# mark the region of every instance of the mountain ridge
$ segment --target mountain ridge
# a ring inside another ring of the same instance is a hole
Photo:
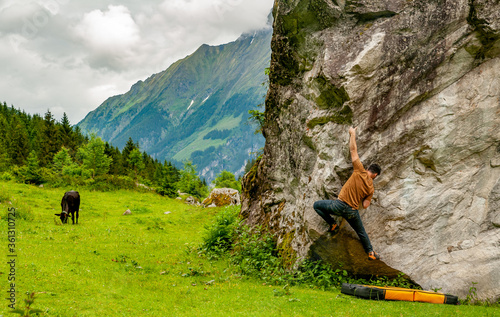
[[[266,87],[261,84],[267,81],[265,70],[269,65],[271,51],[270,47],[272,28],[269,26],[260,30],[243,34],[235,41],[217,46],[201,45],[195,52],[175,62],[165,70],[135,83],[127,93],[108,98],[96,109],[88,114],[78,125],[86,133],[94,132],[103,139],[122,148],[130,137],[140,144],[141,149],[155,158],[179,163],[186,160],[193,160],[202,176],[211,179],[224,168],[234,173],[241,172],[247,160],[251,158],[251,153],[262,147],[265,141],[262,136],[253,134],[254,127],[247,124],[248,110],[255,109],[264,102]],[[203,139],[211,131],[222,129],[231,130],[224,139]],[[204,151],[204,156],[200,156],[198,151]]]

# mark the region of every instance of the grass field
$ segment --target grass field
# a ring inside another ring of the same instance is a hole
[[[94,192],[78,188],[82,199],[79,225],[56,225],[54,213],[59,211],[63,189],[40,188],[21,184],[2,182],[0,186],[1,233],[4,243],[0,268],[2,284],[2,302],[0,316],[15,316],[8,313],[8,302],[5,298],[9,294],[8,237],[7,209],[16,205],[19,213],[15,225],[16,236],[15,293],[18,303],[24,300],[26,291],[39,293],[32,307],[44,311],[40,316],[500,316],[498,308],[474,306],[455,306],[400,302],[377,302],[358,299],[341,294],[337,291],[330,292],[306,287],[291,287],[288,294],[281,293],[282,286],[266,285],[261,281],[240,276],[236,268],[231,266],[227,260],[210,261],[199,254],[197,248],[202,241],[205,227],[220,209],[205,209],[189,206],[179,201],[165,198],[154,194],[128,191]],[[132,210],[132,215],[121,215],[127,209]]]

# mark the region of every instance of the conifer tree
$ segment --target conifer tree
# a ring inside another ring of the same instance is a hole
[[[48,109],[44,117],[44,124],[41,132],[40,139],[40,145],[39,156],[41,166],[50,166],[52,163],[54,155],[58,152],[61,146],[61,138],[60,133],[56,126],[54,117]]]
[[[88,137],[84,135],[81,131],[80,127],[76,126],[73,128],[74,132],[73,134],[75,150],[87,143],[89,141]]]
[[[105,144],[105,154],[112,159],[111,165],[110,166],[109,173],[113,175],[118,175],[123,174],[123,170],[122,155],[120,151],[117,147],[114,147],[107,142]]]
[[[18,116],[14,116],[11,121],[9,132],[9,137],[7,138],[8,150],[12,165],[13,164],[19,166],[25,165],[29,152],[29,143],[27,130],[23,122],[19,118]]]
[[[74,137],[74,132],[66,113],[64,112],[62,117],[61,122],[58,126],[59,133],[61,137],[61,140],[62,146],[66,147],[66,149],[70,150],[71,153],[75,154],[77,149],[76,140]]]
[[[161,165],[157,160],[155,160],[149,155],[148,155],[146,151],[142,152],[142,160],[144,165],[143,174],[142,172],[143,177],[144,177],[148,179],[154,179],[155,170]]]
[[[41,149],[42,137],[42,132],[44,128],[44,120],[38,115],[34,115],[29,118],[27,125],[27,129],[29,141],[29,146],[30,152],[33,151],[39,153]]]
[[[138,143],[134,143],[132,138],[130,136],[125,146],[122,151],[122,155],[124,171],[127,171],[129,168],[129,161],[128,163],[129,154],[135,149],[139,149],[139,145]]]
[[[27,163],[24,174],[24,180],[27,184],[28,183],[38,184],[42,182],[42,178],[41,176],[39,163],[37,154],[35,151],[31,151],[28,157],[27,162]]]
[[[4,171],[7,170],[10,165],[10,158],[8,148],[8,144],[7,140],[8,134],[8,125],[4,115],[4,108],[7,105],[3,105],[5,106],[0,107],[0,112],[1,110],[0,117],[0,171]]]

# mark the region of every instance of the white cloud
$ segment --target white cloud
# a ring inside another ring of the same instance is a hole
[[[115,70],[119,70],[127,67],[127,62],[135,56],[134,48],[139,45],[140,37],[140,31],[132,17],[129,9],[123,6],[114,6],[110,5],[107,11],[95,10],[89,13],[85,14],[80,24],[76,26],[75,31],[76,35],[83,41],[84,45],[88,48],[90,65],[98,67],[107,67]]]

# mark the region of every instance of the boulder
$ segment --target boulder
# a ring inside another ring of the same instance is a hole
[[[186,198],[185,201],[186,204],[194,205],[198,205],[198,201],[192,196],[190,196]]]
[[[498,213],[500,207],[500,2],[490,0],[434,2],[430,1],[384,1],[276,0],[269,89],[266,99],[266,123],[262,131],[267,140],[263,156],[244,178],[242,194],[242,214],[249,225],[267,224],[281,244],[286,243],[298,261],[308,257],[319,258],[358,274],[395,276],[401,271],[425,289],[440,288],[444,292],[464,298],[474,282],[479,299],[496,299],[500,297],[500,233]],[[381,254],[383,261],[368,262],[357,237],[347,224],[343,226],[338,236],[332,239],[326,232],[327,226],[311,207],[317,199],[335,199],[352,171],[348,145],[348,126],[358,126],[358,151],[365,166],[377,161],[383,171],[375,181],[375,194],[370,208],[359,212],[375,250]]]
[[[228,188],[215,188],[210,194],[208,198],[207,198],[201,203],[206,207],[217,207],[235,205],[241,205],[240,199],[240,195],[238,191],[234,189]]]

